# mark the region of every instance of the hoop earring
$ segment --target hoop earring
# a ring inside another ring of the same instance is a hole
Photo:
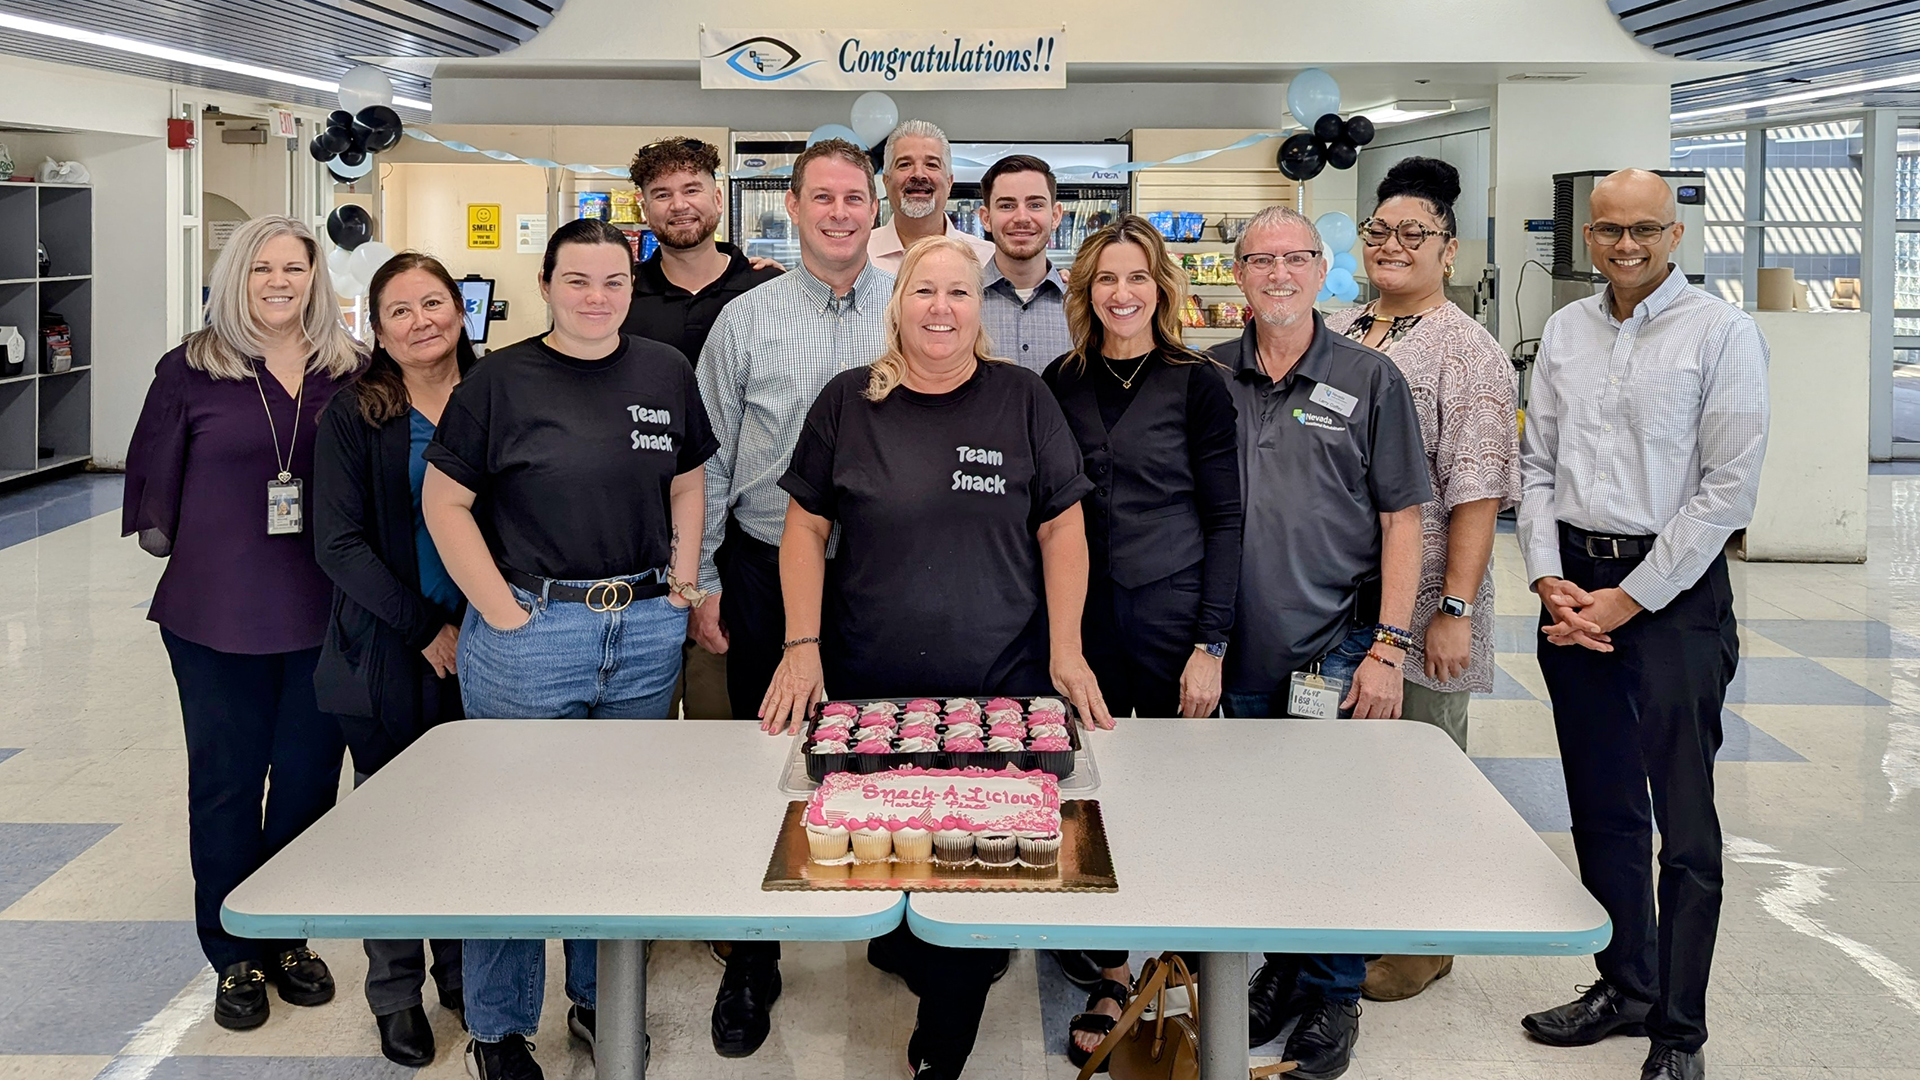
[[[1446,279],[1450,280],[1454,277],[1455,271],[1453,264],[1451,263],[1444,267],[1443,275]]]

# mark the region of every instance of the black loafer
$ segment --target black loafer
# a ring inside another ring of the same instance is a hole
[[[308,948],[298,947],[280,952],[266,971],[268,980],[275,984],[282,999],[290,1004],[298,1006],[317,1006],[331,1001],[335,994],[335,985],[329,969],[323,960]]]
[[[1651,1004],[1628,997],[1602,979],[1581,990],[1581,996],[1573,1002],[1523,1017],[1522,1026],[1533,1038],[1549,1045],[1568,1047],[1590,1045],[1612,1035],[1643,1036]]]
[[[1653,1044],[1642,1069],[1641,1080],[1705,1080],[1704,1054],[1699,1051],[1689,1052],[1667,1045]]]
[[[420,1068],[432,1063],[436,1052],[434,1035],[424,1009],[418,1005],[398,1012],[375,1017],[383,1055],[397,1064],[412,1068]]]
[[[1259,1047],[1273,1041],[1291,1018],[1299,1014],[1307,1003],[1295,990],[1299,967],[1297,961],[1289,958],[1267,960],[1253,975],[1248,986],[1249,1030],[1249,1048]]]
[[[770,1009],[781,993],[782,981],[777,963],[755,958],[751,960],[733,960],[729,962],[712,1011],[711,1032],[714,1048],[722,1057],[747,1057],[757,1051],[770,1034]]]
[[[1359,1032],[1360,1005],[1356,1002],[1338,1002],[1316,999],[1303,1014],[1298,1025],[1286,1043],[1283,1058],[1298,1064],[1291,1076],[1299,1080],[1333,1080],[1348,1071]]]
[[[222,969],[217,987],[214,1017],[219,1026],[232,1030],[250,1030],[264,1024],[270,1013],[270,1005],[266,990],[266,975],[254,961],[241,961]]]

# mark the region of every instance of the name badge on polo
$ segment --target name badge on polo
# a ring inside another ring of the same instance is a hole
[[[1359,398],[1324,383],[1317,383],[1310,396],[1310,401],[1338,413],[1344,418],[1350,418],[1353,410],[1357,404]]]
[[[1347,680],[1332,676],[1324,676],[1316,671],[1297,671],[1291,675],[1288,704],[1288,716],[1296,718],[1332,720],[1338,718],[1340,705],[1347,691]]]

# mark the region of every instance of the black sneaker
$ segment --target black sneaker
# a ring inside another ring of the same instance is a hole
[[[1338,1002],[1316,999],[1302,1015],[1298,1025],[1286,1042],[1283,1059],[1296,1062],[1298,1066],[1291,1076],[1300,1080],[1333,1080],[1347,1071],[1359,1033],[1360,1005],[1356,1002]]]
[[[254,961],[243,960],[222,969],[217,987],[214,1017],[219,1026],[232,1030],[248,1030],[259,1027],[269,1018],[270,1006],[266,990],[266,975]]]
[[[282,999],[290,1004],[298,1006],[317,1006],[331,1001],[335,994],[335,984],[327,965],[317,954],[304,946],[281,951],[266,970],[266,978],[276,986]]]
[[[510,1034],[497,1043],[486,1043],[470,1039],[466,1052],[467,1073],[473,1080],[544,1080],[544,1074],[533,1057],[534,1045],[518,1034]]]

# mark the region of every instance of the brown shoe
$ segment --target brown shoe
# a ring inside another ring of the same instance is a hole
[[[1388,1002],[1409,999],[1421,993],[1434,982],[1450,974],[1453,964],[1453,956],[1422,955],[1418,956],[1382,956],[1368,963],[1365,977],[1361,990],[1363,997],[1371,1001]]]

